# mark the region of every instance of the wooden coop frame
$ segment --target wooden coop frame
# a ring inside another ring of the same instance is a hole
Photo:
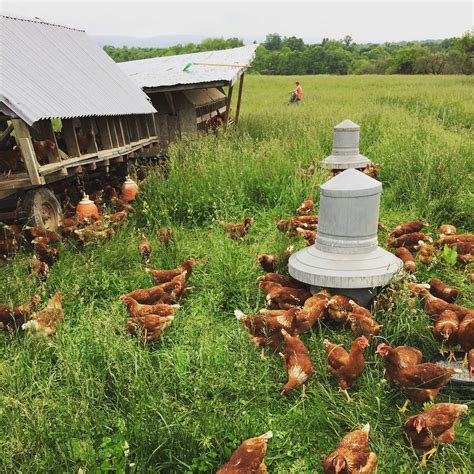
[[[154,114],[69,118],[61,120],[62,128],[60,132],[62,141],[58,138],[59,132],[54,132],[52,119],[40,120],[30,126],[20,118],[0,114],[0,139],[6,139],[9,135],[14,137],[19,151],[16,166],[12,166],[13,170],[8,171],[6,167],[13,162],[5,163],[4,155],[0,149],[0,210],[10,208],[20,194],[31,189],[48,185],[90,171],[108,171],[109,167],[136,158],[141,152],[145,153],[158,143],[157,125]],[[41,161],[35,151],[34,140],[49,140],[54,143],[55,149],[48,154],[47,162]],[[87,150],[80,150],[77,131],[78,129],[91,131],[91,137]],[[14,211],[0,213],[0,218],[14,217]]]
[[[238,92],[235,115],[231,116],[231,105],[235,84],[228,81],[216,81],[191,84],[183,84],[172,86],[144,87],[143,91],[148,95],[153,105],[158,111],[155,117],[162,152],[166,152],[169,144],[187,135],[195,134],[208,130],[203,121],[216,115],[218,110],[222,120],[221,126],[225,130],[230,126],[238,123],[240,115],[245,73],[241,73],[238,83]],[[193,97],[203,96],[204,94],[211,95],[209,102],[200,104],[199,100],[195,101]],[[211,97],[219,94],[219,97]],[[227,86],[227,95],[225,90]]]

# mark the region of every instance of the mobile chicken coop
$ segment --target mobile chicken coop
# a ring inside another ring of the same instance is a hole
[[[254,58],[257,45],[252,45],[224,50],[160,57],[119,63],[120,68],[149,96],[158,113],[156,117],[162,150],[166,150],[169,143],[186,135],[215,130],[221,126],[225,128],[230,124],[239,120],[245,72]],[[238,81],[239,85],[235,116],[231,115],[231,104],[234,87]]]
[[[82,31],[37,20],[4,16],[0,18],[0,218],[24,217],[34,224],[54,229],[61,221],[61,208],[57,196],[58,190],[65,187],[74,176],[86,173],[101,175],[124,167],[136,152],[152,146],[158,142],[155,120],[156,110],[141,89],[122,72],[112,59]]]

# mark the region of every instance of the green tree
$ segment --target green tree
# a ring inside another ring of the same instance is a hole
[[[272,33],[274,34],[269,34],[266,36],[266,40],[264,44],[267,50],[272,51],[277,51],[281,49],[282,45],[282,40],[281,36],[277,33]]]

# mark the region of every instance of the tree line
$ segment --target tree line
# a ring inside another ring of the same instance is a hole
[[[258,47],[256,56],[250,71],[257,74],[274,75],[333,74],[339,75],[354,74],[472,74],[474,70],[474,32],[467,32],[463,36],[436,41],[372,44],[356,44],[349,35],[340,40],[325,38],[320,44],[306,44],[300,37],[283,37],[277,33],[267,35],[265,42]],[[224,39],[218,38],[204,40],[199,44],[176,45],[168,48],[136,48],[104,46],[105,51],[117,62],[154,57],[232,48],[243,46],[243,41],[237,38]]]

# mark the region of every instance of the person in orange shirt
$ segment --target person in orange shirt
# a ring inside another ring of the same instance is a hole
[[[294,104],[298,105],[299,103],[302,99],[303,91],[302,93],[302,88],[300,84],[300,82],[296,81],[296,87],[292,92],[291,90],[290,104]]]

